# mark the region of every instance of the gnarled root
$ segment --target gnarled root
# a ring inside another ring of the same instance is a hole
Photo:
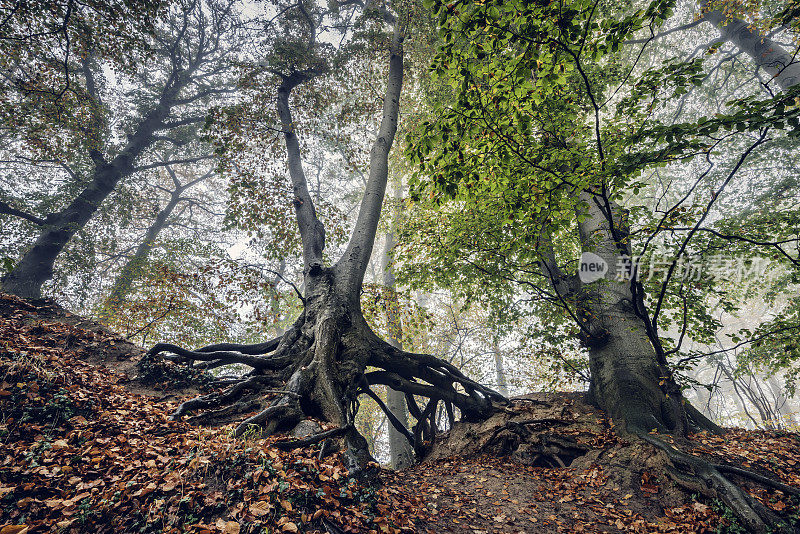
[[[800,532],[752,497],[723,474],[725,472],[737,475],[777,489],[785,493],[800,495],[800,489],[786,485],[774,479],[740,468],[715,464],[698,457],[686,454],[653,435],[643,432],[634,432],[635,435],[665,453],[672,465],[667,471],[668,475],[680,486],[692,491],[699,491],[707,496],[717,498],[724,502],[736,515],[748,532],[759,533],[775,532],[782,533],[795,533]]]
[[[333,440],[345,449],[345,459],[351,474],[362,474],[373,459],[368,452],[366,440],[355,429],[354,422],[360,394],[369,395],[387,415],[391,424],[411,442],[418,454],[423,454],[427,443],[432,441],[439,427],[437,416],[441,402],[451,425],[458,415],[467,420],[478,420],[489,416],[499,404],[508,402],[504,397],[468,378],[455,366],[432,356],[401,351],[380,339],[353,313],[337,313],[336,308],[319,310],[312,321],[305,311],[284,335],[268,342],[252,345],[218,344],[190,350],[171,344],[157,344],[147,354],[147,358],[162,357],[177,364],[186,364],[207,370],[233,365],[250,369],[241,376],[227,376],[217,381],[226,389],[185,401],[173,415],[175,419],[200,410],[208,414],[229,415],[258,406],[259,411],[240,422],[235,431],[236,436],[256,428],[262,436],[292,428],[306,417],[315,417],[337,425],[334,429],[299,440],[283,442],[278,446],[291,448],[322,442],[326,449]],[[372,389],[375,385],[387,386],[406,394],[410,414],[417,420],[411,429],[405,428]],[[273,399],[264,405],[265,395],[271,395]]]

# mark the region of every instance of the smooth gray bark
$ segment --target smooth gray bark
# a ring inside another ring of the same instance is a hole
[[[288,76],[284,76],[278,91],[277,106],[287,152],[287,162],[289,173],[293,188],[295,213],[300,232],[303,249],[303,258],[307,275],[322,266],[322,254],[325,244],[325,234],[324,227],[317,217],[316,210],[311,196],[308,189],[308,185],[302,163],[302,156],[289,102],[291,91],[300,84],[319,74],[310,70],[309,72],[296,72]]]
[[[499,345],[499,340],[498,336],[494,335],[492,337],[492,350],[495,363],[495,370],[498,392],[507,398],[509,395],[506,376],[504,368],[504,364],[503,355]]]
[[[781,90],[786,91],[800,81],[800,63],[797,57],[783,48],[780,44],[771,39],[751,30],[749,23],[740,19],[726,16],[720,9],[704,12],[703,18],[719,29],[722,39],[732,43],[745,53],[752,58],[758,68],[762,69],[777,83]]]
[[[292,373],[286,383],[286,390],[294,393],[282,398],[261,413],[243,422],[239,429],[271,420],[266,431],[271,432],[276,426],[300,418],[302,413],[310,411],[345,429],[348,456],[353,466],[364,466],[370,458],[365,439],[353,428],[350,401],[372,354],[368,347],[375,337],[364,320],[360,306],[360,293],[366,268],[373,246],[388,176],[388,158],[397,125],[400,93],[403,79],[403,34],[396,23],[391,42],[388,79],[380,128],[371,152],[370,175],[348,251],[332,269],[323,265],[324,227],[317,217],[302,163],[302,155],[290,108],[291,90],[320,73],[316,71],[294,71],[288,75],[274,72],[282,78],[276,102],[285,141],[289,171],[295,197],[294,206],[302,242],[305,280],[304,310],[295,327],[284,335],[277,349],[297,353]],[[311,29],[312,39],[315,32],[311,18],[307,16]],[[291,416],[274,417],[279,412],[288,412]],[[300,405],[299,398],[305,399],[305,407]]]
[[[399,302],[395,291],[396,285],[394,269],[394,262],[392,256],[395,244],[394,227],[385,235],[385,247],[383,252],[382,261],[383,282],[386,289],[387,299],[386,311],[389,330],[389,343],[396,348],[402,350],[402,322],[399,313]],[[388,434],[389,438],[390,460],[391,468],[400,469],[414,465],[414,452],[406,437],[390,424]],[[403,426],[408,427],[408,410],[404,393],[387,386],[387,406]],[[393,199],[397,204],[401,199],[402,189],[397,187]],[[393,227],[400,213],[400,206],[395,204]]]
[[[399,115],[399,101],[403,78],[403,60],[402,47],[403,35],[399,24],[395,24],[392,40],[389,74],[383,108],[381,124],[370,153],[370,163],[369,176],[354,229],[345,252],[334,267],[344,286],[344,290],[356,299],[360,294],[364,275],[372,253],[388,179],[388,158],[396,133]]]
[[[655,349],[647,333],[644,320],[637,315],[631,281],[615,277],[619,257],[631,256],[624,210],[598,195],[583,191],[580,196],[583,205],[582,222],[578,222],[582,250],[596,254],[606,262],[609,270],[605,277],[595,282],[581,284],[578,294],[578,312],[584,342],[589,347],[591,376],[592,380],[590,394],[594,402],[620,425],[624,425],[630,432],[657,430],[663,432],[686,433],[687,422],[681,401],[680,391],[672,382],[669,370],[660,363]]]
[[[252,425],[269,434],[278,429],[289,429],[308,416],[320,418],[339,427],[319,435],[320,440],[334,437],[345,449],[344,459],[350,475],[355,476],[370,472],[368,444],[354,426],[359,395],[367,394],[381,407],[390,422],[413,443],[419,455],[436,434],[435,417],[439,403],[445,403],[449,415],[458,410],[463,420],[481,420],[493,413],[495,402],[507,402],[504,397],[470,379],[450,363],[430,355],[405,352],[379,338],[366,323],[360,305],[360,294],[364,275],[373,246],[388,176],[388,156],[396,132],[403,75],[403,33],[397,20],[387,14],[385,21],[394,26],[389,48],[389,69],[380,128],[370,156],[370,175],[355,227],[347,251],[333,267],[325,266],[321,255],[324,236],[309,195],[298,142],[290,112],[291,90],[316,72],[270,71],[281,78],[277,104],[286,142],[290,173],[295,193],[295,209],[303,244],[305,281],[302,299],[304,308],[297,320],[274,344],[238,347],[239,352],[257,350],[260,355],[251,360],[254,373],[243,377],[225,391],[204,396],[184,402],[173,417],[199,409],[210,409],[227,416],[247,399],[264,409],[240,423],[235,432],[238,436]],[[203,348],[192,351],[170,344],[156,344],[142,361],[170,351],[172,361],[205,361],[205,368],[217,368],[233,360],[242,362],[242,353],[212,348]],[[417,420],[412,432],[398,421],[379,396],[371,389],[376,386],[386,386],[405,393],[409,412]],[[310,26],[309,53],[314,49],[315,21],[302,2],[294,6]],[[267,384],[280,385],[281,395],[264,408],[263,388]]]

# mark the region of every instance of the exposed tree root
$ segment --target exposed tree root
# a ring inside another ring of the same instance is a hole
[[[157,344],[147,353],[146,358],[162,357],[178,364],[186,364],[207,370],[235,364],[250,369],[241,376],[226,376],[217,382],[226,389],[183,402],[172,417],[177,418],[199,411],[209,415],[232,415],[272,394],[277,396],[268,404],[259,403],[259,411],[239,423],[234,433],[238,436],[254,427],[264,436],[282,430],[290,430],[306,417],[315,417],[337,425],[336,429],[280,445],[288,447],[335,439],[343,446],[352,472],[360,472],[372,461],[365,440],[355,429],[354,420],[360,395],[365,394],[376,400],[391,422],[413,445],[418,454],[423,454],[427,444],[434,440],[439,424],[436,418],[442,402],[451,425],[458,415],[465,420],[476,421],[487,417],[500,405],[508,402],[503,396],[470,379],[454,366],[433,356],[402,351],[381,340],[367,326],[359,310],[325,293],[307,298],[305,310],[291,328],[281,337],[256,345],[216,344],[192,350],[170,344]],[[406,394],[411,414],[417,421],[410,429],[404,427],[371,388],[376,385],[387,386]]]
[[[692,431],[707,431],[716,434],[722,434],[724,430],[704,415],[690,403],[687,402],[683,404],[688,420],[689,425]]]
[[[321,523],[327,534],[345,534],[343,530],[337,525],[331,521],[325,518],[321,519]]]
[[[315,434],[305,438],[287,441],[279,441],[274,443],[274,446],[280,449],[289,450],[299,448],[318,443],[327,439],[336,437],[345,433],[350,428],[346,427],[340,427]]]
[[[788,494],[800,495],[800,488],[787,485],[782,483],[777,480],[777,475],[772,475],[776,478],[767,477],[751,471],[733,466],[730,466],[722,464],[714,464],[714,466],[717,470],[737,475],[744,478],[748,478],[763,485],[768,486]]]
[[[762,469],[757,473],[737,465],[721,465],[719,461],[682,452],[659,436],[640,431],[621,434],[622,425],[610,425],[605,414],[589,404],[579,394],[533,394],[514,400],[511,409],[497,411],[486,421],[457,424],[444,439],[438,440],[425,460],[429,462],[484,455],[506,458],[522,465],[549,468],[569,467],[579,472],[598,465],[603,469],[614,491],[637,493],[645,473],[671,479],[674,483],[659,484],[658,499],[660,505],[670,508],[686,501],[687,495],[701,494],[711,499],[718,499],[736,515],[738,523],[749,532],[796,532],[790,525],[759,500],[748,493],[748,489],[779,491],[786,497],[800,495],[800,489],[783,483],[778,476]],[[678,437],[678,443],[691,444]],[[770,498],[781,495],[773,493]]]
[[[575,458],[583,456],[589,449],[579,443],[571,437],[548,433],[542,434],[541,430],[551,428],[555,426],[568,426],[574,422],[569,420],[552,418],[543,418],[518,421],[507,421],[505,425],[497,427],[492,433],[487,442],[487,447],[494,451],[505,451],[500,454],[509,454],[522,448],[526,457],[526,463],[533,466],[555,468],[564,468],[569,466]]]
[[[679,485],[691,491],[698,491],[710,497],[718,498],[731,509],[749,532],[758,533],[774,532],[779,533],[796,533],[800,531],[790,525],[721,473],[724,471],[745,477],[787,493],[800,494],[800,489],[791,487],[765,476],[740,468],[714,464],[698,457],[683,453],[657,437],[641,431],[635,432],[636,436],[664,452],[674,468],[666,469],[669,476]]]

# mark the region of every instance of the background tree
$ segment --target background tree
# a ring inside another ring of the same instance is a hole
[[[52,211],[41,217],[27,215],[26,220],[39,226],[38,236],[3,278],[4,291],[28,297],[40,296],[42,284],[51,277],[56,259],[75,234],[84,227],[102,203],[125,177],[165,164],[152,161],[152,151],[171,145],[176,151],[172,164],[196,162],[209,157],[206,147],[193,151],[199,144],[190,142],[192,130],[205,122],[206,107],[211,99],[231,92],[236,83],[232,51],[240,47],[235,37],[239,25],[231,3],[189,1],[170,5],[158,18],[159,26],[132,34],[135,39],[128,47],[106,49],[96,36],[101,27],[78,23],[84,39],[72,44],[78,51],[77,56],[65,59],[69,89],[55,98],[42,98],[39,86],[5,83],[6,123],[16,136],[7,140],[9,172],[17,172],[20,164],[54,166],[65,174],[66,186]],[[112,80],[106,79],[107,67],[113,67],[117,92],[110,87]],[[8,215],[19,216],[23,210],[15,207]],[[123,89],[126,82],[135,88],[129,91]],[[128,106],[116,99],[126,96]]]
[[[383,282],[387,295],[383,302],[386,312],[386,320],[389,332],[389,342],[397,349],[403,349],[403,323],[400,311],[400,304],[396,291],[393,255],[396,242],[394,229],[390,228],[386,233],[381,268],[383,272]],[[392,426],[388,430],[390,457],[392,468],[399,469],[412,465],[414,460],[413,451],[405,436]],[[387,407],[404,427],[408,426],[408,411],[404,392],[387,388],[386,394],[387,400]],[[392,217],[394,222],[400,216],[402,191],[401,187],[396,186],[392,199],[394,206]]]
[[[109,291],[100,314],[100,319],[105,319],[121,306],[131,289],[136,277],[140,275],[157,240],[162,231],[175,221],[171,219],[176,209],[183,205],[185,210],[191,210],[195,208],[207,212],[208,208],[203,203],[189,194],[191,188],[210,178],[214,173],[213,169],[208,171],[197,177],[190,176],[182,179],[172,167],[168,165],[164,169],[172,183],[172,187],[168,188],[158,185],[158,189],[169,194],[169,198],[165,206],[158,211],[155,218],[136,247],[132,256],[128,257],[120,269]],[[181,213],[176,213],[178,219]]]

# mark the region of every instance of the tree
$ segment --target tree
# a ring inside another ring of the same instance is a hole
[[[782,91],[789,90],[800,82],[800,64],[797,60],[796,54],[787,50],[775,40],[754,29],[752,24],[736,16],[735,6],[731,7],[724,2],[707,0],[701,3],[702,11],[700,20],[709,22],[719,29],[721,39],[730,42],[750,57],[756,66],[768,75],[767,82],[774,81]],[[777,14],[775,18],[783,23],[792,21],[796,24],[798,6],[795,2],[788,2],[783,10]]]
[[[397,127],[403,72],[404,22],[411,14],[395,15],[381,5],[352,6],[338,5],[333,13],[305,1],[284,6],[281,31],[270,36],[277,48],[292,51],[288,56],[274,56],[264,69],[277,79],[276,107],[285,144],[296,218],[301,237],[304,268],[303,310],[295,323],[279,338],[254,345],[217,344],[192,351],[171,344],[157,344],[148,353],[150,357],[167,351],[175,361],[201,361],[201,369],[237,363],[253,369],[223,393],[215,393],[185,402],[176,412],[175,417],[200,408],[216,408],[227,413],[264,401],[263,390],[280,389],[277,398],[238,425],[235,433],[240,434],[253,425],[263,426],[266,434],[295,425],[306,416],[315,416],[334,424],[336,428],[287,445],[305,444],[335,437],[343,439],[352,475],[362,473],[370,459],[366,440],[353,428],[358,396],[366,393],[384,410],[390,422],[420,450],[433,433],[431,422],[441,401],[453,418],[457,407],[463,418],[478,419],[492,413],[494,401],[504,401],[503,397],[464,376],[457,368],[435,357],[402,351],[376,336],[366,322],[361,310],[360,297],[365,272],[372,252],[388,178],[388,160]],[[382,37],[379,42],[387,43],[389,62],[379,129],[370,152],[369,174],[355,225],[344,253],[332,266],[324,262],[325,230],[316,213],[315,205],[309,190],[291,104],[293,90],[336,67],[346,68],[342,57],[332,62],[330,47],[317,41],[321,26],[335,16],[351,16],[357,7],[364,8],[361,21]],[[417,420],[412,433],[400,424],[370,387],[380,384],[405,393],[412,414]],[[430,399],[421,409],[414,395]],[[392,29],[388,35],[379,31],[384,23]],[[251,396],[240,400],[247,389]]]
[[[120,269],[104,303],[100,315],[101,320],[108,318],[124,301],[131,288],[135,279],[141,272],[160,233],[169,226],[171,217],[176,208],[182,204],[191,205],[198,205],[202,207],[202,203],[186,195],[187,191],[214,175],[213,168],[201,175],[182,182],[178,174],[171,166],[167,165],[165,169],[172,182],[172,188],[165,191],[170,195],[167,204],[159,211],[132,255],[127,260]]]
[[[9,146],[14,159],[24,163],[53,162],[69,176],[77,193],[63,203],[60,209],[41,217],[20,215],[20,210],[4,210],[7,215],[22,217],[38,226],[38,237],[2,280],[2,290],[26,297],[40,297],[42,285],[52,276],[56,260],[75,234],[84,227],[103,202],[125,177],[166,164],[148,161],[151,150],[170,145],[182,149],[168,164],[196,162],[211,157],[205,149],[192,153],[191,131],[205,122],[206,107],[212,98],[229,93],[236,81],[232,53],[238,47],[235,35],[240,29],[232,3],[194,0],[172,4],[159,20],[161,24],[150,32],[141,32],[139,41],[127,51],[107,50],[91,38],[102,29],[86,24],[79,27],[90,36],[82,41],[79,59],[64,59],[70,90],[57,98],[41,99],[36,85],[8,86],[6,98],[22,100],[22,107],[31,113],[21,116],[15,114],[7,118],[20,133],[20,141]],[[104,82],[99,77],[103,60],[118,67],[134,86],[131,99],[138,109],[121,131],[113,131],[115,107],[105,101]],[[64,146],[63,137],[70,141]]]
[[[786,112],[798,94],[796,86],[778,96],[758,94],[732,101],[728,111],[687,123],[660,124],[654,112],[703,82],[702,59],[666,61],[652,69],[635,70],[643,50],[635,50],[628,65],[617,51],[642,28],[657,29],[670,15],[674,2],[651,1],[639,10],[589,1],[516,4],[499,3],[433,2],[443,41],[431,67],[432,79],[443,78],[448,85],[431,94],[432,116],[409,136],[409,156],[420,169],[412,183],[413,198],[424,208],[439,210],[435,227],[418,234],[438,271],[432,276],[448,283],[461,281],[479,287],[518,285],[536,302],[557,309],[561,321],[568,320],[589,351],[591,378],[589,397],[614,419],[618,431],[646,440],[667,452],[674,461],[689,467],[724,499],[753,531],[764,531],[777,519],[749,504],[746,496],[713,467],[689,461],[664,442],[650,435],[651,430],[683,437],[693,429],[720,430],[683,399],[669,359],[677,351],[658,334],[669,308],[686,312],[699,298],[675,275],[701,228],[723,192],[745,162],[785,120],[795,124],[796,109]],[[710,155],[728,138],[737,138],[741,149],[707,198],[688,193],[649,227],[633,232],[626,198],[639,192],[642,170]],[[666,258],[664,280],[647,284],[633,262],[633,244],[638,245],[637,255],[651,252],[657,238],[666,235],[674,236],[672,253]],[[759,41],[735,20],[730,28],[720,21],[725,36],[757,56]],[[604,278],[578,276],[579,253],[609,272]],[[777,236],[762,240],[742,239],[766,247],[780,246],[782,225]],[[794,68],[789,62],[778,68],[769,58],[777,82]],[[688,210],[689,224],[677,216]]]
[[[392,257],[395,244],[395,234],[392,227],[385,235],[385,243],[381,265],[383,273],[383,283],[387,291],[386,306],[387,325],[390,332],[390,343],[397,349],[403,349],[402,341],[403,327],[395,285],[394,263]],[[389,445],[391,466],[396,469],[408,467],[413,464],[413,451],[404,435],[392,426],[389,426]],[[394,415],[403,427],[407,427],[408,413],[405,396],[402,392],[387,387],[387,407]],[[401,187],[396,187],[393,199],[395,203],[393,217],[395,221],[400,214],[400,206],[402,191]]]

